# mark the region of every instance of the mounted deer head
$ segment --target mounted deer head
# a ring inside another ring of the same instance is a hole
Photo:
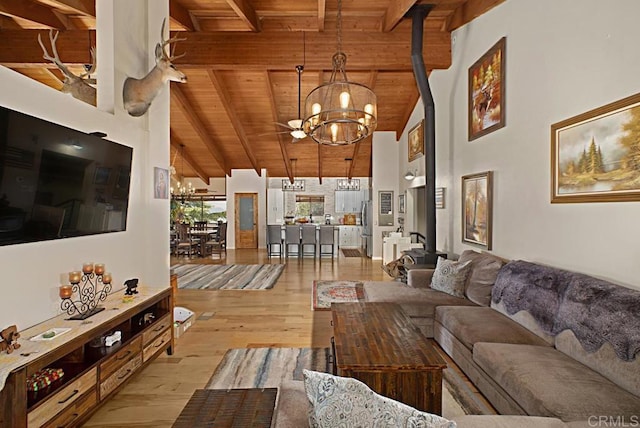
[[[165,51],[165,47],[178,41],[187,40],[176,37],[164,39],[165,19],[162,24],[161,33],[161,43],[158,43],[155,48],[155,59],[156,65],[147,75],[140,79],[129,77],[124,81],[123,92],[124,107],[130,115],[138,117],[146,113],[152,102],[167,81],[174,81],[182,83],[186,83],[187,79],[183,73],[176,69],[171,62],[185,55],[174,56],[175,43],[170,55]]]
[[[90,75],[95,73],[96,69],[96,61],[95,48],[91,48],[92,64],[89,70],[80,75],[76,75],[69,70],[60,59],[56,47],[56,43],[59,32],[55,32],[50,29],[49,36],[53,56],[50,55],[42,42],[40,33],[38,36],[38,41],[43,51],[43,58],[50,61],[56,65],[59,70],[63,73],[64,77],[62,92],[70,94],[75,98],[85,102],[94,106],[96,105],[96,89],[91,85],[96,83],[95,79],[90,78]]]

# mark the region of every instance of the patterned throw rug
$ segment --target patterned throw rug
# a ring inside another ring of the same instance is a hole
[[[284,269],[285,264],[251,265],[224,265],[190,264],[173,265],[170,269],[178,275],[178,288],[183,289],[230,290],[262,290],[272,288]]]
[[[263,388],[278,387],[285,380],[303,380],[302,369],[308,369],[323,372],[331,372],[331,366],[329,362],[330,348],[246,348],[244,349],[230,349],[224,356],[207,385],[206,389],[257,388]],[[462,407],[447,389],[447,383],[443,381],[443,417],[452,418],[466,414]]]
[[[359,281],[330,281],[316,280],[313,282],[312,297],[312,310],[330,310],[331,303],[354,302],[364,301],[364,293],[363,282]]]

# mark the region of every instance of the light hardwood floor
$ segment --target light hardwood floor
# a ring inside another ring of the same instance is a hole
[[[208,312],[215,313],[209,320],[197,320],[185,335],[176,340],[176,347],[173,356],[162,355],[136,376],[116,395],[109,400],[84,426],[89,427],[170,427],[195,390],[204,387],[226,351],[231,348],[262,347],[328,347],[331,334],[330,311],[311,311],[311,292],[313,280],[390,280],[381,267],[381,261],[364,258],[344,257],[341,253],[337,259],[288,258],[284,271],[272,290],[232,290],[213,291],[199,290],[178,290],[175,305],[187,307],[196,313],[196,317]],[[282,262],[278,257],[268,259],[265,250],[228,250],[225,259],[172,259],[171,263],[264,264]]]

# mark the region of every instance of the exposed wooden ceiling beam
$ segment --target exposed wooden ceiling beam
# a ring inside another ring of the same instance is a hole
[[[63,30],[67,28],[67,24],[55,13],[49,8],[38,3],[34,3],[27,0],[22,0],[18,1],[14,0],[0,0],[0,14],[14,18],[19,18],[27,20],[31,22],[41,24],[53,29]],[[86,39],[86,31],[85,33],[85,41]]]
[[[209,69],[208,73],[209,77],[215,88],[229,118],[233,126],[235,132],[239,139],[250,162],[259,177],[261,175],[261,170],[251,148],[243,125],[231,103],[232,98],[226,86],[221,82],[221,78],[217,72]]]
[[[247,0],[226,0],[228,4],[235,12],[241,20],[245,22],[252,32],[256,32],[260,31],[260,27],[256,12],[251,5]]]
[[[273,90],[273,86],[269,72],[265,72],[265,77],[267,84],[268,98],[269,98],[272,116],[272,119],[274,123],[274,128],[276,131],[286,172],[286,174],[292,184],[294,180],[293,174],[293,170],[282,134],[279,133],[280,130],[275,123],[278,122],[277,108],[275,102]]]
[[[504,2],[504,0],[468,0],[455,10],[448,23],[447,31],[452,31],[468,23],[477,17],[485,13],[496,6]]]
[[[222,170],[229,176],[231,175],[231,171],[220,149],[217,145],[211,138],[209,133],[198,115],[191,105],[182,89],[177,84],[171,86],[170,91],[171,97],[176,103],[182,111],[185,117],[190,123]]]
[[[183,146],[186,147],[173,131],[174,130],[170,129],[170,143],[173,148],[180,154],[183,160],[187,163],[190,168],[194,170],[199,178],[208,185],[209,183],[209,178],[202,168],[199,165],[195,159],[183,150]]]
[[[205,32],[195,32],[186,34],[187,40],[180,43],[181,48],[186,52],[186,56],[175,61],[178,67],[187,67],[226,70],[290,70],[303,61],[298,32],[256,33],[241,33],[225,34]],[[411,71],[410,45],[411,33],[398,28],[391,33],[361,32],[351,37],[344,35],[343,48],[348,57],[347,70],[372,70]],[[43,64],[42,52],[37,43],[37,31],[25,31],[5,30],[0,41],[0,64],[10,67],[24,66],[24,64]],[[321,33],[305,33],[307,50],[305,70],[321,70],[331,67],[331,58],[335,52],[335,33],[326,31]],[[450,32],[425,31],[424,59],[429,68],[446,70],[451,64],[451,49]],[[64,52],[64,62],[70,64],[83,64],[87,62],[87,31],[70,31],[61,32],[58,41],[59,51]],[[367,47],[368,55],[361,55],[363,45]]]
[[[385,13],[383,24],[383,32],[389,32],[395,28],[397,24],[401,21],[407,12],[416,2],[416,0],[394,0],[390,2],[390,3]]]
[[[326,0],[318,0],[318,31],[323,32],[325,28],[326,8]]]
[[[48,4],[54,7],[59,7],[63,9],[71,11],[77,14],[93,17],[96,17],[95,0],[40,0],[40,3]]]
[[[186,30],[189,31],[197,31],[195,26],[193,17],[190,12],[175,0],[170,0],[169,5],[169,10],[170,18],[176,22]]]

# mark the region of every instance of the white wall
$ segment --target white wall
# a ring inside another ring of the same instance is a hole
[[[258,211],[257,215],[258,221],[258,248],[266,248],[266,204],[268,181],[266,170],[263,169],[260,176],[253,170],[237,170],[233,169],[231,177],[227,177],[226,185],[227,205],[227,248],[231,249],[235,249],[235,193],[257,193],[258,197]]]
[[[399,186],[398,171],[394,165],[399,165],[399,156],[401,156],[401,150],[398,143],[395,138],[395,132],[375,132],[372,139],[372,191],[371,198],[373,202],[373,227],[372,231],[373,237],[373,246],[372,259],[382,259],[382,231],[395,231],[398,227],[397,219],[399,215],[398,212],[398,198]],[[379,198],[378,191],[394,191],[394,199],[393,203],[394,211],[394,226],[378,226]]]
[[[469,247],[461,242],[460,179],[462,175],[490,170],[494,171],[493,252],[507,258],[528,260],[582,272],[640,288],[640,246],[638,239],[639,202],[550,204],[550,125],[562,120],[639,92],[640,58],[638,54],[640,3],[636,0],[617,0],[610,2],[591,0],[509,0],[453,33],[453,64],[449,70],[432,72],[430,79],[436,104],[437,186],[447,187],[447,209],[437,211],[438,249],[458,253]],[[506,39],[506,127],[471,142],[467,140],[467,69],[504,35]]]
[[[113,103],[103,98],[106,108],[115,103],[115,114],[95,108],[0,66],[0,105],[85,132],[100,131],[107,133],[109,139],[133,148],[133,161],[127,230],[122,232],[42,242],[4,246],[0,247],[0,267],[4,301],[8,302],[0,314],[0,326],[15,324],[22,329],[59,314],[58,286],[68,277],[68,271],[78,270],[84,261],[103,262],[113,275],[115,289],[121,288],[124,280],[134,277],[140,278],[141,283],[154,286],[167,286],[169,281],[168,250],[168,201],[154,200],[150,185],[153,171],[150,165],[168,167],[168,122],[164,118],[153,125],[167,128],[167,140],[150,140],[148,129],[154,118],[135,119],[118,110],[117,100],[121,95],[121,82],[116,79],[115,84],[104,77],[102,83],[113,87],[103,92],[99,90],[99,96],[114,97]],[[118,24],[117,31],[118,37],[124,37],[132,28],[118,23],[124,16],[145,22],[148,17],[168,14],[168,2],[156,1],[147,6],[147,2],[101,0],[98,9],[98,32],[111,32],[114,19]],[[128,45],[114,50],[114,66],[124,76],[132,63],[122,61],[123,56],[130,54],[129,48],[145,54],[137,59],[146,67],[146,55],[154,55],[147,50],[146,32],[141,36],[137,32],[128,38]],[[168,111],[168,97],[166,109],[159,105],[154,108]],[[105,67],[108,63],[99,60],[100,67]],[[161,97],[156,103],[165,103]],[[153,42],[159,35],[159,28]]]

